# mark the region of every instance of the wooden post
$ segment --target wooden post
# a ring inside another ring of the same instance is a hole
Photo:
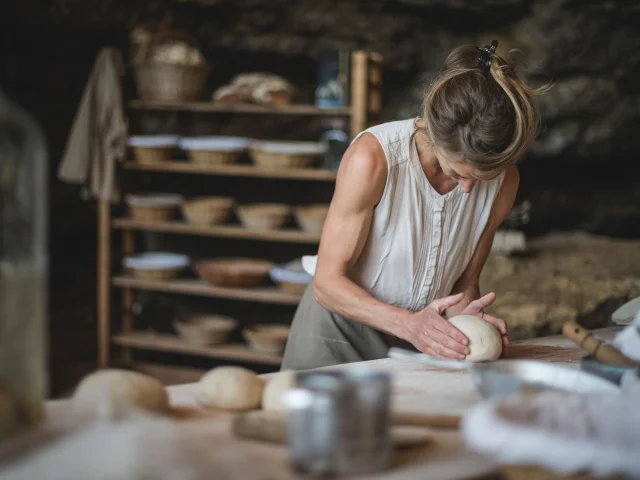
[[[111,237],[110,232],[111,208],[108,201],[101,200],[98,204],[98,253],[97,276],[97,312],[98,334],[98,368],[106,368],[109,364],[110,334],[110,285]]]
[[[133,330],[133,306],[134,300],[133,293],[133,289],[129,288],[124,288],[122,291],[122,333],[127,334]],[[130,230],[124,230],[122,233],[122,252],[125,257],[134,253],[135,251],[135,233]],[[131,349],[127,347],[123,347],[122,352],[124,362],[129,365],[132,361],[131,353]]]
[[[369,55],[368,70],[368,104],[367,127],[372,126],[380,121],[380,114],[382,106],[382,56],[377,53],[372,53]]]
[[[368,56],[366,52],[361,51],[353,52],[352,61],[351,103],[351,115],[350,136],[353,138],[367,128],[368,79]]]

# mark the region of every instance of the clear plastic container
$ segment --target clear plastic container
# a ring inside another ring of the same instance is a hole
[[[43,404],[48,386],[46,365],[47,289],[48,259],[47,254],[47,152],[43,133],[33,118],[24,110],[13,102],[0,89],[0,442],[38,425],[43,416]]]

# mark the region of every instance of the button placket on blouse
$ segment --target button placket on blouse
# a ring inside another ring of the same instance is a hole
[[[438,254],[442,239],[442,219],[444,207],[444,198],[435,198],[433,201],[433,218],[431,228],[431,246],[428,259],[427,276],[425,284],[428,287],[431,287],[435,274],[435,270]],[[430,289],[426,288],[425,295],[428,295],[428,290]]]

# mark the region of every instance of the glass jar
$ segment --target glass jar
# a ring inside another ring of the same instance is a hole
[[[48,270],[47,245],[47,152],[43,133],[33,118],[24,110],[13,102],[0,89],[0,442],[38,424],[43,416],[43,406],[47,388],[46,355],[47,278]]]

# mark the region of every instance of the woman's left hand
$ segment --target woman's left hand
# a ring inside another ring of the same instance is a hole
[[[478,299],[471,302],[469,304],[461,313],[461,314],[477,316],[492,324],[502,333],[503,344],[505,348],[508,344],[507,329],[506,322],[503,320],[487,314],[484,310],[494,302],[496,298],[495,293],[491,292]]]

